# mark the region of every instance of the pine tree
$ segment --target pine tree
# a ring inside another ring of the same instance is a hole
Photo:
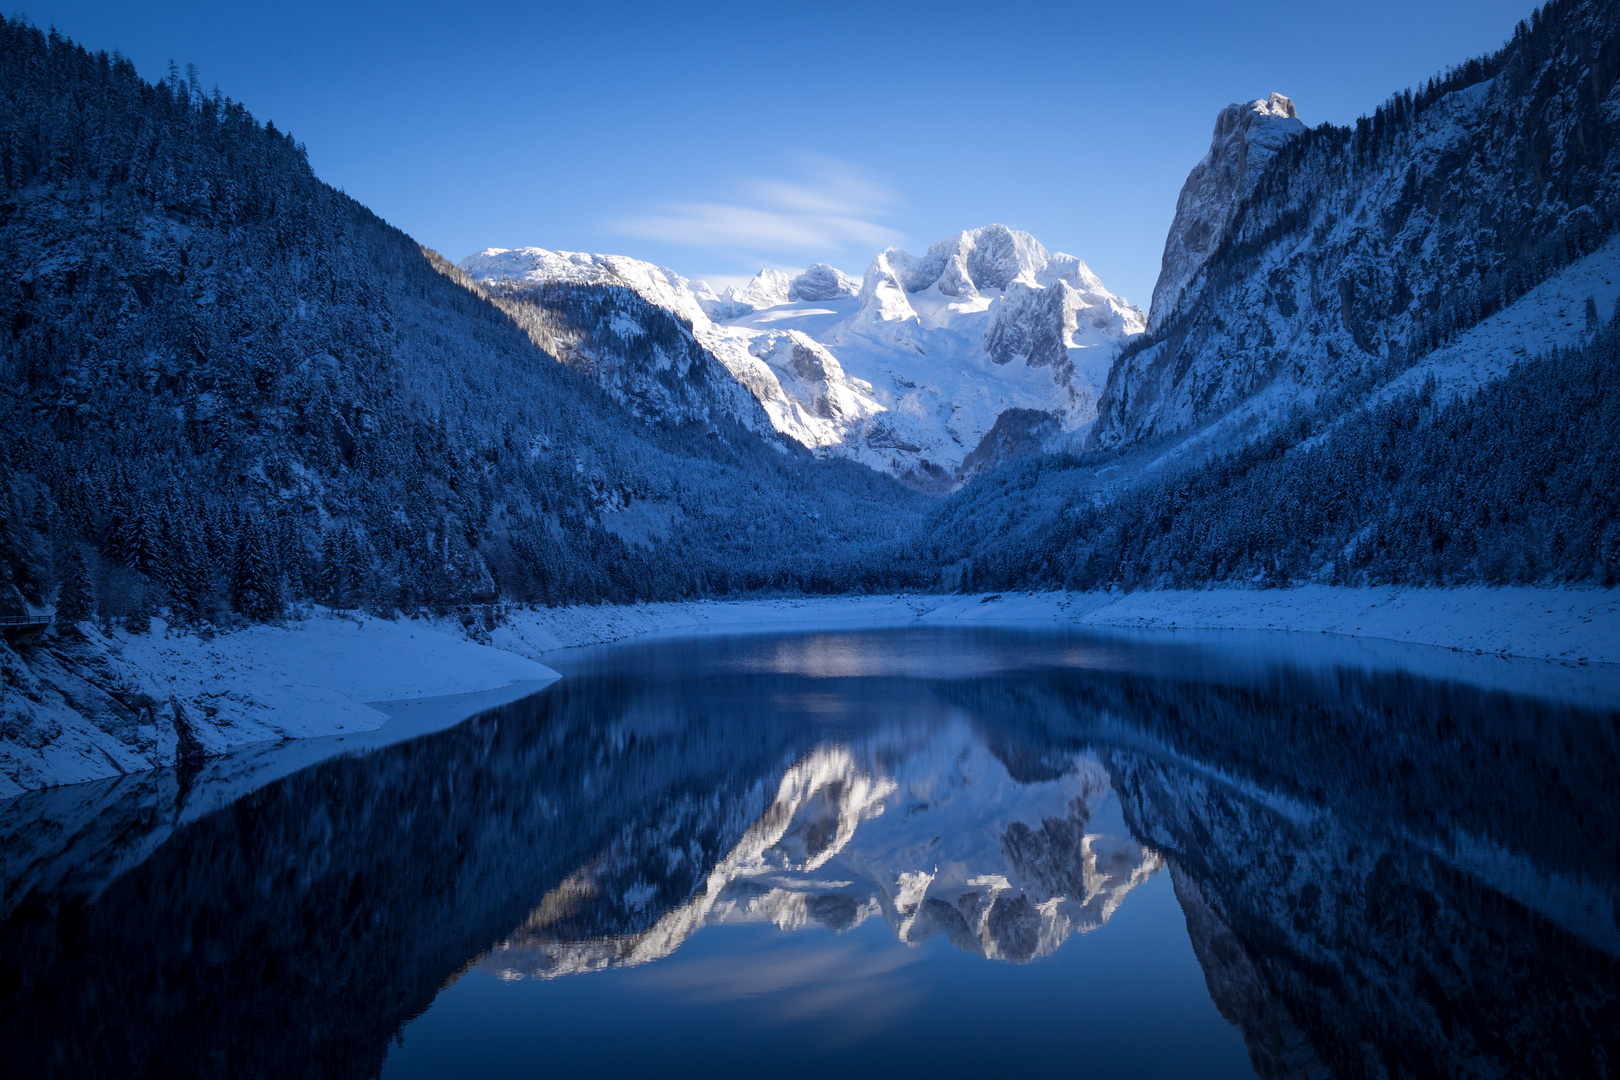
[[[56,605],[56,619],[58,623],[72,627],[90,618],[95,607],[95,598],[88,566],[82,553],[75,547],[67,554],[61,577],[62,582]]]
[[[163,558],[160,528],[149,500],[143,497],[134,497],[115,504],[109,529],[108,545],[110,554],[118,562],[149,574],[155,573]]]
[[[125,626],[128,632],[135,634],[146,634],[151,632],[151,619],[154,613],[152,600],[149,595],[143,595],[133,611],[125,618]]]
[[[234,611],[256,622],[268,622],[280,616],[282,605],[277,571],[269,554],[269,547],[262,524],[251,518],[243,520],[237,531],[237,541],[232,563],[230,579],[231,606]]]
[[[341,610],[356,606],[367,562],[359,540],[352,528],[346,527],[329,532],[323,537],[320,578],[321,597],[333,608]]]
[[[163,563],[160,568],[162,578],[176,607],[176,615],[193,618],[200,616],[209,588],[210,569],[206,547],[196,526],[189,521],[172,518],[166,530],[168,537]]]

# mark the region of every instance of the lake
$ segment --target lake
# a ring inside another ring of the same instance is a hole
[[[32,793],[0,805],[0,1043],[9,1076],[243,1077],[1029,1075],[1210,1077],[1603,1076],[1620,1059],[1620,672],[1299,635],[1105,635],[985,629],[916,629],[650,641],[547,658],[565,677],[545,690],[420,738],[273,770],[222,763]]]

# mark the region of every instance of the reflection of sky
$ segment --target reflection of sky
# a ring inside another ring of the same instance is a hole
[[[799,675],[811,678],[851,678],[890,677],[926,679],[971,677],[1045,666],[1109,667],[1115,649],[1073,647],[1054,649],[1050,637],[1037,648],[1024,648],[1021,640],[986,642],[985,647],[964,649],[960,642],[935,636],[895,649],[889,637],[855,634],[810,634],[777,638],[736,657],[731,669],[742,672]]]
[[[915,1006],[920,998],[917,985],[919,952],[903,949],[873,949],[851,941],[791,935],[762,943],[745,955],[710,956],[682,964],[652,966],[636,971],[634,984],[645,991],[675,997],[690,1005],[721,1005],[765,998],[758,1016],[767,1023],[780,1024],[822,1020],[837,1021],[828,1027],[845,1043],[875,1033]]]
[[[1525,658],[1478,656],[1400,642],[1329,635],[1254,631],[1015,628],[935,625],[915,628],[659,640],[547,657],[565,675],[633,667],[646,677],[669,678],[693,674],[776,674],[820,678],[965,679],[1039,671],[1128,673],[1210,684],[1273,687],[1279,679],[1362,678],[1390,674],[1456,681],[1581,707],[1611,708],[1620,695],[1620,667],[1559,665]]]
[[[989,964],[937,940],[906,949],[876,920],[841,935],[817,929],[792,934],[759,924],[712,927],[664,962],[582,978],[504,982],[476,971],[445,989],[428,1011],[405,1027],[382,1072],[385,1080],[452,1076],[759,1077],[825,1080],[835,1076],[1054,1077],[1076,1075],[1230,1078],[1253,1076],[1242,1039],[1212,1003],[1168,875],[1159,873],[1134,892],[1103,933],[1090,934],[1033,965]]]

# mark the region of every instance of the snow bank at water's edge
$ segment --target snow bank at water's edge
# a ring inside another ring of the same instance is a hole
[[[535,657],[555,649],[612,642],[647,633],[850,628],[907,625],[1001,625],[1270,630],[1322,632],[1500,654],[1596,663],[1620,663],[1620,590],[1528,587],[1431,589],[1306,587],[1272,590],[1223,589],[1121,593],[1009,593],[1004,595],[832,597],[559,608],[516,612],[491,637],[495,646]]]
[[[148,635],[100,634],[86,626],[82,639],[18,651],[0,645],[0,799],[41,786],[90,780],[176,764],[182,757],[211,757],[242,746],[280,740],[359,733],[380,728],[390,717],[367,702],[455,695],[556,679],[556,672],[531,659],[468,641],[463,635],[421,621],[331,617],[323,615],[278,626],[258,626],[205,639],[194,634],[170,632],[159,619]]]

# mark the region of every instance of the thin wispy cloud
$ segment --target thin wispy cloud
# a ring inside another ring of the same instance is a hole
[[[863,251],[897,242],[901,235],[882,221],[898,202],[892,191],[854,166],[824,157],[805,157],[796,177],[788,178],[746,178],[734,186],[734,194],[729,200],[673,203],[613,222],[614,231],[635,239],[752,255],[811,255],[855,248]]]

